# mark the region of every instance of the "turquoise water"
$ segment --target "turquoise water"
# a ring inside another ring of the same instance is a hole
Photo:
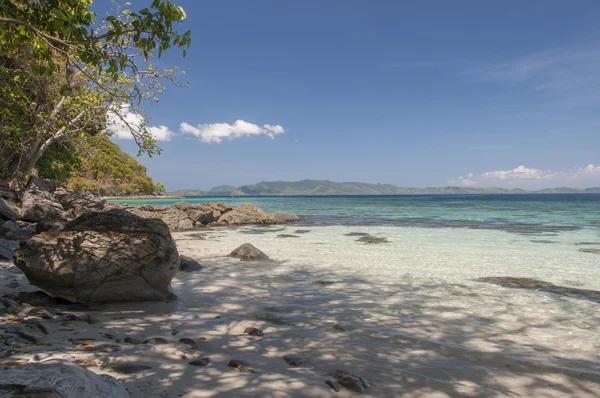
[[[408,226],[432,228],[467,228],[501,230],[516,233],[550,235],[584,228],[600,232],[600,194],[553,194],[535,195],[422,195],[400,196],[344,196],[326,197],[322,196],[306,197],[246,197],[226,198],[191,197],[183,199],[124,200],[114,201],[134,205],[150,204],[154,206],[168,206],[180,200],[195,204],[221,201],[235,206],[245,202],[251,202],[266,211],[288,211],[302,216],[302,225],[369,225]]]

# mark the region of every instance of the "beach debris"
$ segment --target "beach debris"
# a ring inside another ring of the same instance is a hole
[[[159,337],[153,337],[155,338],[150,338],[146,340],[143,342],[144,344],[159,345],[168,344],[168,342],[166,339]]]
[[[361,242],[367,244],[372,244],[389,243],[389,240],[386,238],[370,236],[371,235],[367,236],[364,236],[358,239],[357,238],[357,242]]]
[[[210,361],[210,358],[208,357],[202,357],[204,358],[199,358],[189,362],[189,365],[201,367],[205,367],[209,365]]]
[[[190,348],[198,350],[199,348],[198,343],[193,339],[184,337],[179,340],[179,342],[184,344],[190,347]]]
[[[117,373],[124,374],[128,374],[126,375],[138,373],[147,370],[152,369],[152,366],[135,364],[127,363],[114,363],[105,367]]]
[[[308,361],[308,359],[304,357],[291,355],[287,355],[282,358],[291,366],[301,366]]]
[[[125,337],[123,341],[126,343],[134,345],[142,344],[142,341],[132,337],[128,336],[129,337]]]
[[[336,383],[332,381],[328,380],[326,380],[325,383],[326,384],[332,388],[335,392],[339,392],[340,390],[339,385]]]
[[[238,371],[243,372],[248,372],[255,373],[255,371],[254,370],[250,368],[250,366],[248,362],[243,360],[235,360],[235,359],[229,361],[228,366],[231,367],[238,369]]]
[[[245,243],[234,250],[230,253],[230,257],[238,258],[243,261],[266,261],[270,258],[264,253],[249,243]]]
[[[356,392],[364,392],[364,390],[370,387],[370,384],[364,379],[352,373],[341,370],[337,370],[329,374],[336,379],[341,385],[350,390]]]
[[[260,329],[253,327],[247,327],[244,331],[245,334],[250,334],[248,335],[262,337],[264,334],[264,332]]]

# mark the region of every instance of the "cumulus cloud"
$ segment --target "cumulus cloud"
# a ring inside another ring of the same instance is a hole
[[[113,109],[109,110],[107,114],[107,118],[106,131],[111,132],[113,137],[121,139],[134,139],[131,133],[131,129],[139,131],[140,126],[143,122],[143,117],[137,113],[128,105],[124,103],[124,104],[113,106]],[[165,126],[161,125],[162,126],[147,126],[148,130],[157,141],[168,141],[172,139],[175,134]]]
[[[500,187],[515,188],[538,189],[567,186],[569,187],[582,188],[596,186],[600,186],[600,165],[589,164],[584,167],[577,167],[571,170],[563,171],[542,170],[534,168],[529,168],[522,165],[510,170],[500,170],[490,171],[479,174],[470,173],[449,181],[448,184],[475,187]]]
[[[241,120],[237,120],[232,124],[224,123],[202,124],[194,126],[182,121],[180,125],[180,132],[186,134],[191,134],[201,139],[202,142],[211,143],[219,143],[226,138],[232,139],[247,136],[252,136],[265,135],[273,139],[276,135],[283,134],[286,130],[280,125],[275,125],[265,124],[261,126]]]

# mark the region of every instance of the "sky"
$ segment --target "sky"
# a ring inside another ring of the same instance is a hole
[[[173,0],[188,13],[181,30],[192,29],[192,44],[184,60],[180,51],[168,51],[158,62],[163,67],[177,65],[186,72],[187,88],[169,87],[157,104],[149,103],[144,107],[151,119],[152,130],[164,152],[159,156],[139,158],[153,178],[164,183],[168,189],[206,189],[223,184],[238,186],[262,181],[314,179],[389,183],[406,187],[444,186],[545,188],[562,186],[579,187],[600,186],[600,6],[599,0],[457,1],[296,1],[234,0],[212,1]],[[113,139],[127,152],[136,153],[135,143],[115,125]],[[108,2],[96,1],[93,7],[102,15]],[[131,9],[142,8],[148,1],[132,0]]]

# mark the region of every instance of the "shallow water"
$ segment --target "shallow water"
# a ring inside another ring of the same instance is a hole
[[[553,243],[539,243],[540,238],[494,230],[381,226],[316,226],[299,228],[294,225],[282,227],[246,227],[208,230],[205,240],[190,239],[186,233],[175,234],[181,252],[193,256],[206,265],[207,284],[226,285],[200,295],[185,288],[185,275],[177,289],[188,309],[217,308],[228,314],[263,321],[267,327],[285,328],[286,350],[295,350],[313,358],[319,357],[319,367],[347,367],[375,381],[379,389],[372,392],[373,396],[394,396],[395,384],[414,387],[414,395],[439,393],[443,396],[490,396],[497,395],[594,396],[600,393],[600,304],[594,301],[538,291],[513,289],[475,281],[478,277],[503,276],[535,278],[563,286],[600,290],[600,255],[580,252],[578,243],[599,240],[594,228],[583,228],[543,238]],[[223,256],[244,242],[250,242],[276,260],[270,264],[243,263]],[[352,233],[364,233],[388,239],[389,243],[361,244]],[[232,290],[243,299],[232,303]],[[338,322],[346,331],[333,329]],[[295,238],[281,238],[281,234],[299,236]],[[295,233],[297,229],[310,230],[304,233]],[[228,294],[218,295],[229,288]]]

